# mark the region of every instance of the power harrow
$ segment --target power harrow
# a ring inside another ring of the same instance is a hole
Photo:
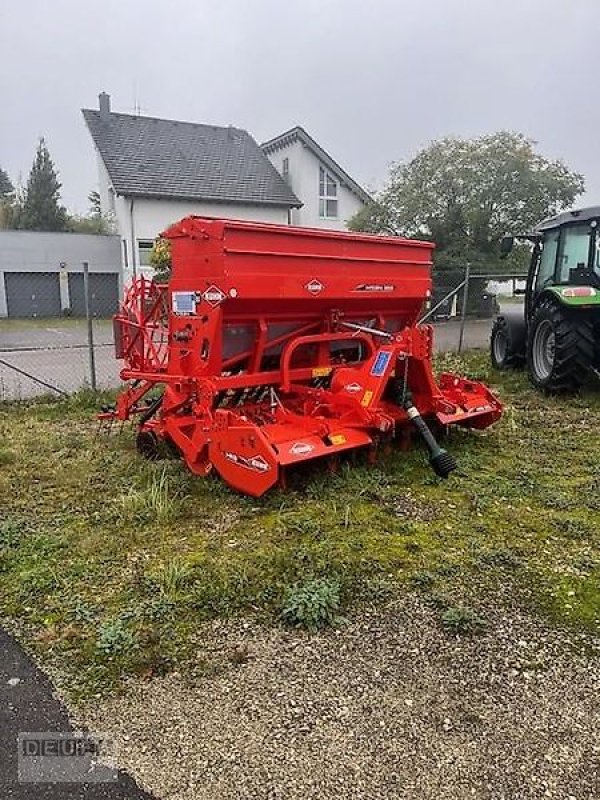
[[[407,446],[414,431],[418,431],[429,449],[431,465],[437,474],[445,478],[456,465],[452,456],[440,447],[430,427],[462,426],[483,429],[499,419],[503,406],[484,384],[446,373],[436,381],[432,369],[432,327],[418,323],[419,315],[431,292],[431,242],[240,221],[186,217],[161,235],[171,241],[172,273],[167,286],[139,276],[130,286],[114,319],[116,356],[125,363],[120,375],[126,384],[113,407],[102,410],[101,421],[135,421],[138,450],[153,459],[166,447],[180,455],[192,472],[203,477],[214,469],[231,488],[258,497],[277,484],[285,485],[289,468],[324,458],[333,467],[341,454],[360,450],[375,458],[378,447]]]

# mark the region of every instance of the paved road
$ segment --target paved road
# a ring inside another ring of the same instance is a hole
[[[119,771],[116,782],[90,783],[19,783],[17,769],[17,737],[19,733],[35,732],[39,733],[72,732],[72,728],[64,705],[54,696],[51,683],[23,651],[12,637],[0,628],[0,797],[4,800],[156,800],[153,796],[140,789],[129,775]]]
[[[32,376],[65,392],[70,393],[90,384],[90,374],[86,323],[82,320],[55,320],[43,322],[12,321],[4,320],[0,322],[0,400],[18,400],[42,394],[48,391],[47,387],[27,376]],[[112,342],[112,326],[109,321],[101,320],[94,323],[94,338],[97,381],[99,388],[113,388],[119,384],[120,363],[115,360]],[[469,320],[465,326],[464,349],[487,347],[491,328],[491,320]],[[437,351],[452,351],[458,348],[460,323],[454,321],[435,324],[435,346]]]

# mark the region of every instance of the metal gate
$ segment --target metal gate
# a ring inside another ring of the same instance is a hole
[[[118,273],[89,273],[90,309],[93,317],[110,317],[118,310],[119,296],[119,290]],[[85,316],[84,282],[82,273],[69,273],[68,279],[71,314],[78,317]]]
[[[40,317],[57,317],[61,315],[61,307],[59,277],[58,273],[18,272],[4,272],[8,316],[25,318]]]

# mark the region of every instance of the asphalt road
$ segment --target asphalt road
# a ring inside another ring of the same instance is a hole
[[[18,761],[17,738],[19,733],[70,733],[72,729],[65,707],[55,696],[50,681],[34,664],[10,635],[0,628],[0,797],[4,800],[154,800],[154,796],[142,791],[129,775],[119,770],[111,782],[69,783],[64,782],[48,783],[26,783],[18,781]]]
[[[53,387],[68,394],[90,385],[90,370],[86,323],[82,320],[56,320],[31,322],[18,320],[1,320],[0,325],[0,401],[25,399],[46,393]],[[115,360],[112,342],[112,326],[110,321],[101,320],[94,323],[94,337],[97,384],[99,388],[111,388],[118,386],[121,364]],[[491,319],[479,320],[469,320],[466,325],[463,345],[464,349],[488,347],[491,326]],[[456,321],[435,324],[435,349],[441,352],[458,350],[460,324]]]

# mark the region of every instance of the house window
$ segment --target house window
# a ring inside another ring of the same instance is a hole
[[[319,217],[326,219],[336,219],[338,215],[337,182],[323,167],[319,167]]]
[[[138,246],[139,266],[151,266],[151,262],[150,259],[153,247],[153,241],[145,240],[138,240]]]
[[[289,183],[289,158],[285,157],[282,162],[282,175],[285,181]]]

